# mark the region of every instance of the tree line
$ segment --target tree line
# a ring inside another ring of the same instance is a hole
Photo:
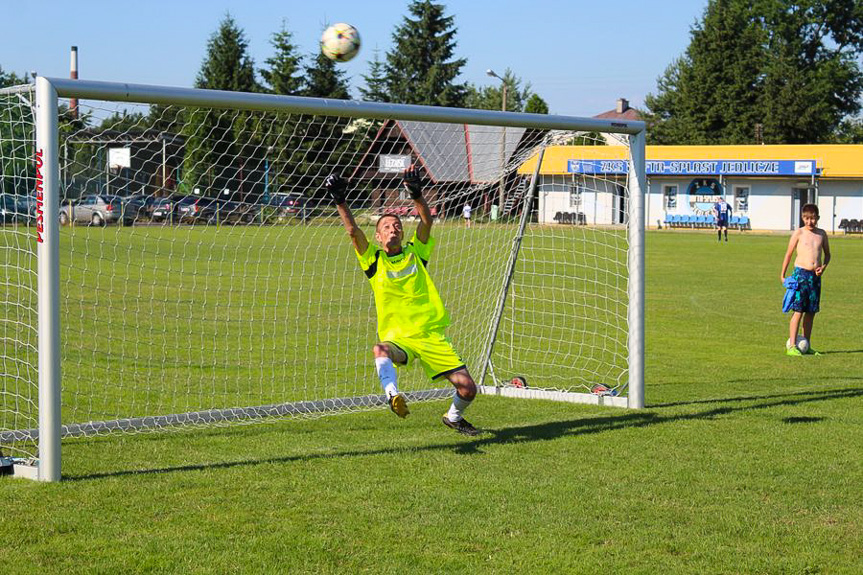
[[[859,117],[863,84],[860,60],[863,53],[863,3],[859,0],[709,0],[702,18],[691,28],[689,45],[683,55],[673,60],[657,82],[657,91],[645,98],[648,141],[655,144],[782,144],[863,143],[863,126]]]
[[[502,109],[502,88],[498,86],[481,86],[457,81],[467,59],[456,57],[457,31],[454,17],[446,14],[444,5],[425,0],[414,0],[408,6],[408,13],[393,32],[392,46],[383,56],[376,49],[367,73],[362,75],[365,84],[358,88],[361,99],[368,101],[489,109]],[[230,15],[226,15],[208,43],[204,61],[195,81],[195,87],[200,88],[343,99],[350,99],[350,87],[344,69],[318,52],[309,56],[301,53],[286,22],[270,38],[271,56],[264,61],[264,66],[257,69],[248,51],[248,42],[244,32]],[[531,86],[507,70],[503,77],[507,87],[507,110],[547,113],[548,109],[544,100],[532,91]]]

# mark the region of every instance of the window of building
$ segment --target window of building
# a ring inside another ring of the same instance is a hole
[[[675,211],[677,208],[677,199],[678,187],[675,185],[669,185],[664,187],[663,201],[664,209],[667,211]]]
[[[744,213],[748,213],[748,204],[750,189],[749,187],[736,187],[734,193],[734,213],[740,214]]]
[[[580,211],[582,206],[583,198],[583,187],[578,185],[574,185],[569,188],[569,207]]]

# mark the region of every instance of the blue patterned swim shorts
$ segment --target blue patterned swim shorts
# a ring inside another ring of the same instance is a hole
[[[821,277],[816,275],[814,271],[804,269],[796,266],[791,276],[798,281],[798,286],[791,305],[791,310],[796,312],[809,313],[816,313],[820,311]]]

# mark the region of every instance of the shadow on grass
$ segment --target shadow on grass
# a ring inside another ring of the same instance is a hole
[[[781,420],[785,423],[791,424],[806,423],[814,423],[819,422],[824,420],[826,418],[820,417],[788,417]]]
[[[513,444],[551,440],[572,435],[585,435],[692,420],[704,420],[734,413],[863,396],[863,388],[852,388],[834,391],[830,390],[811,391],[763,396],[753,396],[650,406],[647,411],[629,412],[619,415],[596,417],[587,417],[571,420],[508,428],[483,430],[483,434],[475,438],[466,438],[460,443],[447,442],[423,446],[399,447],[364,450],[352,450],[333,453],[311,454],[227,462],[188,465],[142,470],[125,470],[77,476],[64,476],[63,481],[79,481],[131,475],[142,475],[211,470],[279,463],[287,463],[347,457],[362,457],[410,452],[453,450],[458,454],[470,455],[483,453],[481,447],[498,444]],[[736,403],[745,401],[759,402],[751,405],[722,406],[699,412],[664,415],[649,410],[665,407],[706,403]],[[790,417],[782,420],[786,423],[806,423],[819,421],[824,418],[804,417]]]
[[[844,393],[862,391],[853,388],[836,391],[819,389],[821,390],[804,391],[792,393],[761,395],[752,395],[674,402],[652,403],[646,407],[650,409],[692,405],[752,401],[781,398],[805,397],[814,395],[822,396],[826,399],[834,397],[844,397]],[[748,378],[746,379],[734,379],[723,382],[730,384],[744,383],[751,384],[762,384],[784,381],[784,379],[767,378],[759,379]],[[858,381],[863,382],[863,377],[846,377],[820,377],[819,381],[827,381],[833,379],[837,379],[841,381]]]

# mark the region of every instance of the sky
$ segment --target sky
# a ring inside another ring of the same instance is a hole
[[[7,72],[69,78],[71,45],[78,46],[80,79],[185,87],[191,87],[204,59],[207,42],[228,13],[244,32],[257,70],[272,53],[271,36],[284,25],[303,54],[314,54],[326,23],[345,22],[358,28],[363,43],[359,56],[344,65],[354,98],[358,98],[376,48],[382,57],[392,47],[392,34],[408,14],[409,0],[174,0],[114,1],[100,0],[41,0],[27,2],[0,0],[2,31],[0,38],[0,66]],[[633,106],[641,107],[647,94],[656,92],[657,79],[674,59],[683,54],[689,42],[691,26],[702,17],[707,0],[666,0],[661,2],[574,0],[439,0],[457,28],[455,57],[468,59],[459,80],[482,86],[500,83],[485,72],[491,68],[501,75],[508,68],[549,104],[550,113],[590,117],[614,108],[618,98],[627,98]]]

